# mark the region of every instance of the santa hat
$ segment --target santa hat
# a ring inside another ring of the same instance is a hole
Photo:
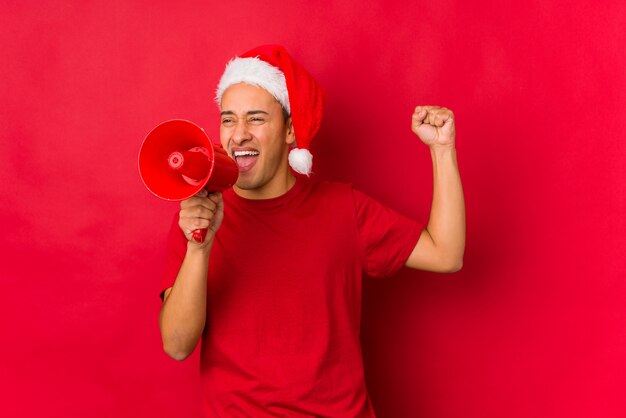
[[[284,47],[277,45],[264,45],[253,49],[231,60],[227,65],[218,85],[216,93],[216,102],[220,107],[223,93],[230,86],[239,83],[244,83],[260,87],[269,92],[282,106],[291,117],[297,146],[289,152],[289,163],[293,170],[302,174],[310,175],[312,166],[312,155],[309,150],[310,143],[320,127],[322,118],[325,99],[323,91],[315,80],[300,64],[293,60]]]

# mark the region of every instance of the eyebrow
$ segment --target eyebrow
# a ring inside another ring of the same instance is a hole
[[[269,113],[261,110],[252,110],[245,113],[248,115],[264,114],[269,116]],[[231,111],[223,111],[219,114],[222,116],[227,115],[236,115],[235,112]]]

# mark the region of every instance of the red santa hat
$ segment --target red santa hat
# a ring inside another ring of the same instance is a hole
[[[239,83],[244,83],[260,87],[271,93],[291,117],[297,146],[289,152],[289,163],[293,170],[301,174],[310,175],[312,167],[312,155],[309,150],[310,143],[321,125],[325,97],[321,88],[312,76],[288,54],[284,47],[277,45],[264,45],[253,49],[231,60],[227,65],[217,87],[216,96],[217,105],[221,106],[222,95],[229,86]]]

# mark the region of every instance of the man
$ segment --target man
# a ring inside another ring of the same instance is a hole
[[[262,46],[229,62],[218,87],[217,99],[221,112],[220,142],[240,167],[237,185],[221,194],[201,193],[181,203],[181,210],[170,234],[170,254],[165,280],[160,321],[164,350],[177,361],[188,357],[201,339],[201,371],[206,415],[213,417],[325,416],[332,417],[374,417],[365,386],[359,337],[362,274],[378,277],[390,276],[403,266],[430,271],[452,272],[461,268],[465,239],[465,218],[462,188],[456,161],[454,116],[448,109],[431,106],[418,106],[412,116],[412,129],[430,149],[433,162],[434,184],[432,210],[426,227],[402,216],[346,185],[316,181],[295,172],[310,174],[312,157],[307,149],[320,124],[324,99],[317,82],[279,46]],[[193,241],[194,229],[209,228],[204,243]]]

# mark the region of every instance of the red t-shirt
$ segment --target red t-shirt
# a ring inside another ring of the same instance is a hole
[[[224,192],[224,219],[211,251],[207,286],[207,322],[201,342],[201,371],[206,415],[210,417],[304,417],[317,416],[340,417],[374,417],[365,386],[359,334],[363,275],[378,277],[390,276],[402,267],[418,240],[423,226],[385,207],[349,185],[315,181],[299,176],[293,188],[283,196],[267,200],[247,200],[236,195],[232,189]],[[170,236],[170,248],[162,291],[173,285],[186,250],[186,241],[175,218]]]

